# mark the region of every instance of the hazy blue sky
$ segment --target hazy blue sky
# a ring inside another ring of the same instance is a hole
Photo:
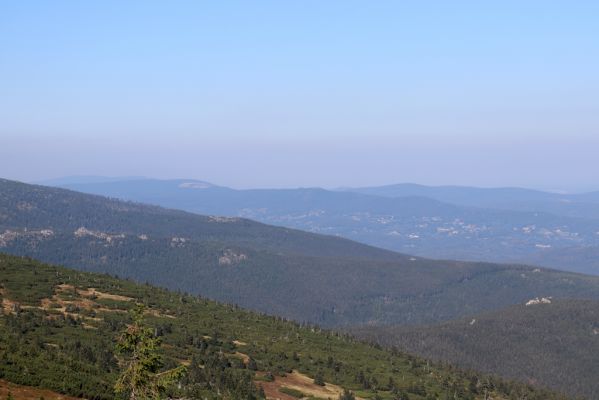
[[[369,185],[408,181],[429,184],[514,185],[559,189],[599,189],[599,1],[392,1],[318,1],[5,1],[0,3],[0,177],[28,180],[80,174],[198,178],[236,187]]]

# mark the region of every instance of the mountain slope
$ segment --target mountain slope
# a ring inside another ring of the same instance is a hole
[[[525,266],[428,260],[385,251],[343,239],[269,226],[247,220],[203,216],[114,200],[60,189],[29,185],[8,181],[0,181],[0,246],[0,250],[90,271],[104,272],[241,305],[253,309],[326,326],[337,326],[368,323],[415,324],[437,322],[484,311],[497,309],[538,296],[553,296],[557,298],[599,298],[599,278]]]
[[[538,260],[542,265],[556,268],[555,264],[544,264],[545,258],[541,257],[545,251],[579,247],[599,246],[599,220],[556,215],[544,212],[540,202],[550,201],[560,205],[564,200],[555,194],[519,189],[488,189],[449,187],[433,188],[410,185],[401,192],[405,196],[399,197],[326,190],[314,188],[235,190],[191,180],[163,180],[145,179],[135,180],[71,184],[68,188],[84,192],[181,209],[195,213],[246,217],[266,223],[320,233],[337,235],[380,247],[425,257],[496,262],[527,263]],[[599,268],[587,259],[574,254],[573,258],[556,267],[566,270],[599,275]],[[523,202],[532,202],[530,208],[518,206]],[[579,206],[580,202],[571,201],[567,204]],[[516,210],[504,209],[511,204]],[[583,208],[580,215],[587,215]]]
[[[446,361],[465,367],[540,384],[577,396],[593,399],[599,398],[599,302],[579,300],[551,300],[548,304],[541,303],[515,306],[499,311],[426,327],[371,327],[355,330],[358,335],[429,358]]]
[[[557,400],[563,397],[543,390],[453,369],[432,366],[415,357],[383,350],[357,342],[349,337],[242,310],[195,297],[116,279],[105,275],[85,273],[0,254],[0,361],[0,377],[18,384],[35,386],[90,399],[113,399],[112,388],[120,369],[112,348],[119,334],[132,321],[128,312],[136,303],[145,305],[145,321],[164,342],[160,349],[166,369],[188,364],[188,375],[168,393],[175,398],[233,399],[238,400],[261,398],[258,387],[263,385],[268,398],[293,399],[284,392],[298,387],[321,398],[336,398],[342,387],[353,389],[361,399],[391,399],[402,393],[412,400],[432,399],[441,396],[458,396],[463,399],[482,399],[486,388],[491,388],[489,394],[499,400],[524,396],[531,400]],[[317,376],[328,382],[326,386],[315,385],[312,381]]]
[[[280,252],[304,254],[309,253],[316,256],[361,256],[378,259],[392,260],[402,258],[398,254],[338,238],[312,234],[296,230],[285,229],[266,225],[242,218],[225,218],[195,215],[184,212],[83,194],[67,190],[27,184],[0,179],[0,225],[7,228],[34,227],[73,231],[82,226],[108,232],[119,232],[130,235],[143,234],[150,236],[167,237],[175,231],[181,236],[195,239],[210,240],[232,240]]]

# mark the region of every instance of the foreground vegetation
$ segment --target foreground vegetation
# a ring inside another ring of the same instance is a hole
[[[352,391],[357,397],[371,399],[482,399],[489,395],[496,399],[563,399],[560,395],[524,385],[445,367],[434,366],[418,358],[360,343],[347,336],[243,310],[196,297],[121,280],[109,276],[80,272],[12,256],[0,255],[0,280],[3,311],[0,321],[0,378],[19,384],[43,387],[74,396],[96,399],[115,399],[113,388],[123,368],[123,357],[115,354],[115,345],[123,330],[134,324],[131,312],[139,303],[145,307],[144,322],[163,343],[157,348],[163,361],[160,371],[172,371],[185,364],[187,372],[177,384],[168,388],[167,394],[176,397],[219,399],[259,399],[265,396],[261,387],[296,376],[309,376],[315,386],[334,384]],[[297,394],[291,386],[286,392]]]

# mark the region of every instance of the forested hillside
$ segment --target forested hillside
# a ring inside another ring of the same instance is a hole
[[[407,399],[416,400],[445,398],[478,399],[484,398],[544,400],[563,399],[559,395],[525,385],[431,364],[403,353],[387,351],[357,342],[350,337],[247,311],[201,298],[116,279],[105,275],[91,274],[39,263],[28,259],[0,254],[0,378],[14,383],[40,387],[87,399],[113,399],[113,386],[122,369],[121,356],[115,354],[115,343],[127,325],[132,323],[130,310],[138,304],[145,306],[145,324],[153,329],[153,336],[162,340],[159,352],[164,361],[163,371],[184,365],[188,371],[166,393],[175,397],[242,400],[279,397],[286,400],[303,397],[315,399],[337,398],[343,389],[351,389],[361,399]]]
[[[599,298],[599,278],[526,266],[427,260],[378,249],[343,239],[270,226],[243,219],[204,216],[116,200],[64,190],[0,180],[0,251],[29,256],[83,270],[103,272],[188,292],[301,321],[310,321],[326,326],[391,323],[410,324],[437,322],[520,303],[538,296],[552,296],[556,298]]]
[[[360,336],[390,346],[395,346],[431,359],[447,361],[465,367],[540,384],[591,399],[599,398],[599,301],[543,299],[532,300],[526,305],[513,306],[500,311],[426,327],[370,327],[354,330]]]

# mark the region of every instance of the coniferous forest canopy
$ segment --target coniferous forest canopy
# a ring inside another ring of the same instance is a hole
[[[265,386],[272,390],[273,384],[280,393],[297,393],[293,386],[285,386],[291,376],[307,376],[314,387],[327,383],[327,389],[338,388],[340,397],[343,388],[358,397],[368,399],[431,399],[444,398],[481,399],[485,398],[547,400],[566,398],[561,395],[527,385],[437,364],[394,350],[387,350],[359,342],[346,335],[261,314],[242,310],[235,306],[216,303],[200,297],[120,280],[106,275],[92,274],[40,263],[26,258],[0,255],[0,281],[3,310],[0,321],[0,378],[19,384],[48,388],[68,395],[96,399],[115,399],[113,388],[122,368],[122,358],[114,348],[124,329],[133,324],[131,310],[142,304],[145,324],[160,342],[159,349],[163,372],[182,366],[187,371],[166,389],[166,396],[215,399],[259,399],[264,397]]]
[[[408,352],[421,355],[427,358],[447,362],[463,367],[536,383],[593,400],[599,396],[599,302],[591,300],[565,300],[545,299],[545,302],[531,302],[527,305],[517,305],[500,310],[442,323],[425,326],[402,326],[361,327],[350,330],[357,336],[389,347],[396,346]]]

